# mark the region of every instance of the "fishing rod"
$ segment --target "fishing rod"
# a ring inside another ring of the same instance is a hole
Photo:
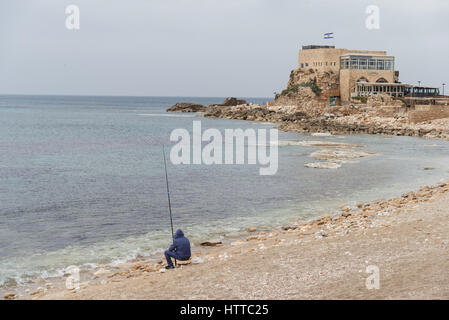
[[[166,146],[162,145],[163,151],[164,166],[165,170],[166,184],[167,193],[169,210],[169,211],[171,227],[172,239],[174,243],[174,232],[173,223],[171,206],[170,195],[168,179],[167,169],[165,151],[165,147]],[[177,265],[177,261],[175,258],[175,265]]]

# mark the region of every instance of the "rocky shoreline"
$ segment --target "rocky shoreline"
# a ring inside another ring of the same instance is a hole
[[[411,136],[429,138],[436,138],[449,140],[449,118],[433,120],[417,123],[411,123],[408,119],[405,107],[373,105],[376,107],[361,105],[350,105],[335,107],[326,107],[318,111],[298,106],[268,106],[249,104],[235,104],[243,102],[233,98],[229,98],[219,105],[199,106],[195,104],[183,103],[176,104],[166,111],[171,112],[202,112],[203,117],[243,120],[276,123],[279,130],[306,133],[355,134],[381,134],[399,136]]]
[[[202,268],[208,268],[209,273],[222,272],[213,268],[220,268],[249,254],[255,254],[259,256],[269,250],[280,250],[284,247],[295,245],[303,247],[326,240],[330,245],[333,240],[350,238],[353,233],[360,240],[360,232],[366,235],[369,230],[379,231],[393,228],[391,220],[409,218],[405,214],[421,205],[425,205],[438,201],[445,203],[449,190],[449,184],[445,182],[440,182],[433,186],[422,187],[418,191],[405,193],[398,197],[387,199],[380,199],[367,203],[358,203],[354,205],[341,205],[340,211],[307,221],[301,218],[279,228],[268,231],[258,232],[256,228],[248,227],[246,239],[237,240],[229,244],[215,243],[195,252],[193,259],[187,264],[180,264],[175,271],[165,271],[163,259],[156,263],[141,261],[119,266],[114,268],[100,267],[94,272],[94,277],[97,281],[82,281],[78,289],[67,290],[62,286],[56,286],[48,282],[24,295],[18,295],[14,292],[8,292],[4,293],[4,299],[79,299],[138,298],[151,299],[161,297],[150,295],[146,292],[135,293],[133,288],[135,286],[134,281],[143,282],[147,281],[150,287],[175,277],[178,272],[192,274]],[[141,296],[124,296],[126,290],[130,291]],[[424,228],[425,215],[416,220],[424,225],[418,231]],[[443,247],[448,248],[449,240],[442,240]],[[347,244],[345,255],[351,255]],[[165,274],[172,275],[168,279]],[[265,296],[265,298],[273,298],[273,296]],[[180,295],[173,298],[182,298]],[[427,233],[428,239],[431,233]],[[60,279],[65,281],[67,277]]]
[[[438,138],[449,140],[449,128],[446,122],[438,126],[438,121],[433,121],[429,123],[411,124],[406,122],[402,119],[379,117],[368,113],[364,114],[355,114],[338,116],[333,114],[327,113],[321,116],[309,116],[302,112],[285,110],[285,107],[276,109],[272,107],[258,106],[249,106],[221,107],[209,106],[204,109],[204,117],[246,120],[253,121],[270,122],[278,124],[278,130],[306,133],[315,133],[328,132],[332,134],[381,134],[399,136],[412,136],[430,138]]]

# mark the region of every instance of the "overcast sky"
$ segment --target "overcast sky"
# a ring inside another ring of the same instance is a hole
[[[396,56],[396,69],[400,71],[400,81],[407,83],[440,86],[444,82],[449,83],[449,0],[387,0],[383,1],[345,0],[304,0],[82,0],[0,0],[0,94],[63,94],[165,96],[241,96],[266,97],[285,88],[290,71],[297,67],[298,49],[304,44],[328,44],[351,49],[387,50],[388,54]],[[80,10],[80,30],[68,30],[65,25],[66,5],[76,4]],[[373,4],[380,7],[380,30],[370,30],[365,27],[366,7]],[[323,40],[324,32],[334,32],[335,40]]]

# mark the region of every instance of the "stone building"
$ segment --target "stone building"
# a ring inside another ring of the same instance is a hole
[[[388,56],[386,51],[358,50],[341,49],[330,46],[308,45],[310,46],[303,46],[299,53],[298,69],[303,71],[314,70],[318,72],[332,72],[338,74],[338,83],[328,83],[329,90],[332,89],[332,93],[343,102],[349,101],[354,97],[361,97],[379,93],[386,93],[396,97],[415,96],[430,96],[439,94],[439,88],[429,87],[420,87],[399,83],[399,71],[395,71],[395,56]]]

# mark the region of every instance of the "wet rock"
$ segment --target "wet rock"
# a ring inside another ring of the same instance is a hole
[[[4,299],[7,300],[12,300],[16,298],[16,295],[17,294],[8,292],[4,294]]]
[[[177,264],[180,265],[186,265],[191,264],[192,260],[190,259],[188,260],[177,260]]]
[[[305,167],[319,169],[337,169],[341,167],[341,164],[333,162],[316,162],[314,163],[308,163],[304,164]]]
[[[109,271],[103,268],[101,268],[96,271],[94,273],[95,276],[100,276],[105,275],[109,273]]]
[[[222,244],[222,242],[220,241],[206,241],[199,244],[202,246],[217,246]]]
[[[144,268],[145,267],[141,264],[135,264],[131,269],[134,271],[136,271]]]
[[[148,264],[146,265],[142,268],[140,270],[143,272],[153,272],[157,270],[155,266]]]
[[[167,112],[201,112],[205,111],[205,106],[200,104],[185,102],[179,102],[181,103],[177,103],[169,108],[168,110],[167,108]]]
[[[43,293],[44,293],[45,289],[41,287],[38,287],[35,291],[31,291],[29,294],[32,296],[37,295]]]
[[[115,272],[115,273],[108,275],[108,278],[112,278],[120,274],[119,272]]]
[[[257,229],[253,227],[249,227],[245,229],[249,232],[255,232]]]

